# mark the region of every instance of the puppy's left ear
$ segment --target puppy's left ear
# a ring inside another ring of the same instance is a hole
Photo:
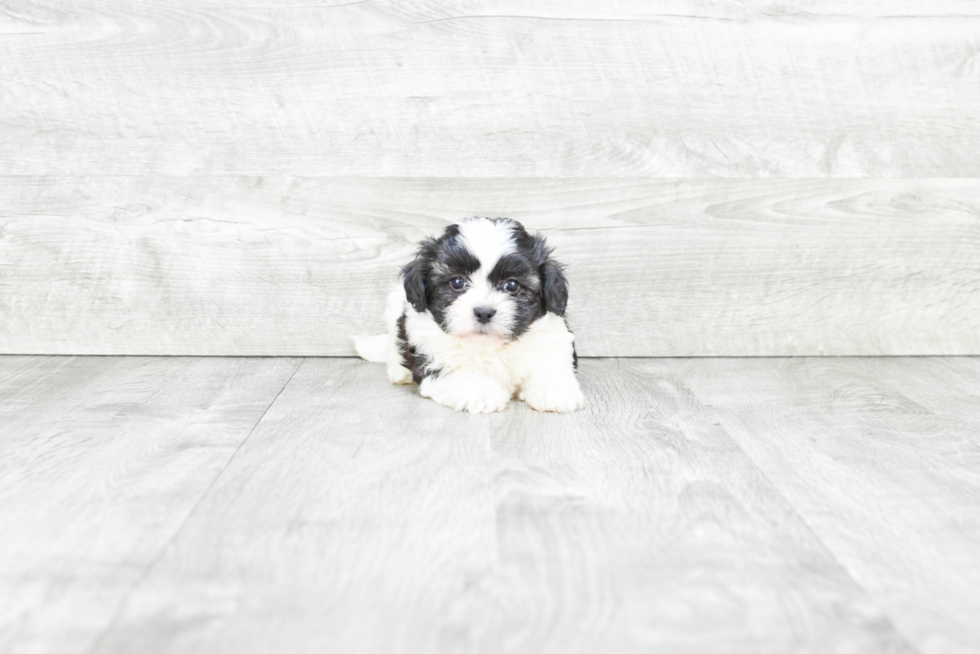
[[[428,263],[421,253],[412,262],[403,268],[402,273],[404,280],[404,287],[407,299],[414,309],[420,313],[424,312],[427,308],[427,304],[425,282],[426,271]]]
[[[568,282],[561,265],[549,257],[540,268],[542,280],[542,293],[545,310],[560,316],[564,315],[568,299]]]

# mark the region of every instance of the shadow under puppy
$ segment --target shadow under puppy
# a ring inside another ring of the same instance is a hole
[[[457,411],[484,413],[503,410],[514,395],[538,411],[568,412],[583,408],[584,398],[576,378],[577,360],[572,334],[563,318],[568,298],[568,284],[560,264],[553,259],[543,237],[529,234],[520,223],[509,219],[473,217],[447,227],[440,236],[422,241],[416,258],[402,270],[403,282],[389,296],[385,316],[388,335],[354,338],[358,353],[367,360],[387,363],[388,378],[395,384],[418,383],[420,394]]]

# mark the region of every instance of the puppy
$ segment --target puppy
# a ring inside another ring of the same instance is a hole
[[[385,318],[389,334],[375,337],[355,337],[356,350],[364,359],[387,363],[388,377],[394,384],[418,383],[420,394],[454,410],[481,413],[502,411],[514,395],[538,411],[568,412],[583,408],[584,398],[576,377],[577,363],[574,338],[563,317],[568,299],[568,284],[560,264],[553,259],[543,237],[529,234],[520,223],[509,219],[473,217],[447,227],[439,237],[423,240],[414,260],[401,271],[402,283],[389,295]]]

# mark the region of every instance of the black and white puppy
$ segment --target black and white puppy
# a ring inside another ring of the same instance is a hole
[[[568,412],[583,408],[584,398],[576,378],[577,359],[572,334],[563,318],[568,298],[568,284],[560,264],[553,259],[543,237],[529,234],[520,223],[509,219],[473,217],[447,227],[439,237],[423,240],[416,258],[402,270],[403,282],[390,294],[385,315],[388,335],[354,338],[358,353],[365,359],[387,363],[389,380],[397,384],[418,383],[420,394],[457,411],[484,413],[503,410],[514,395],[538,411]]]

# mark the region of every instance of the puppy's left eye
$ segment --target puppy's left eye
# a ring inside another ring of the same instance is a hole
[[[457,291],[463,289],[465,285],[465,280],[460,277],[455,277],[450,280],[449,284],[452,289]]]
[[[517,292],[520,288],[520,284],[515,280],[509,280],[504,284],[503,289],[509,293],[513,293]]]

